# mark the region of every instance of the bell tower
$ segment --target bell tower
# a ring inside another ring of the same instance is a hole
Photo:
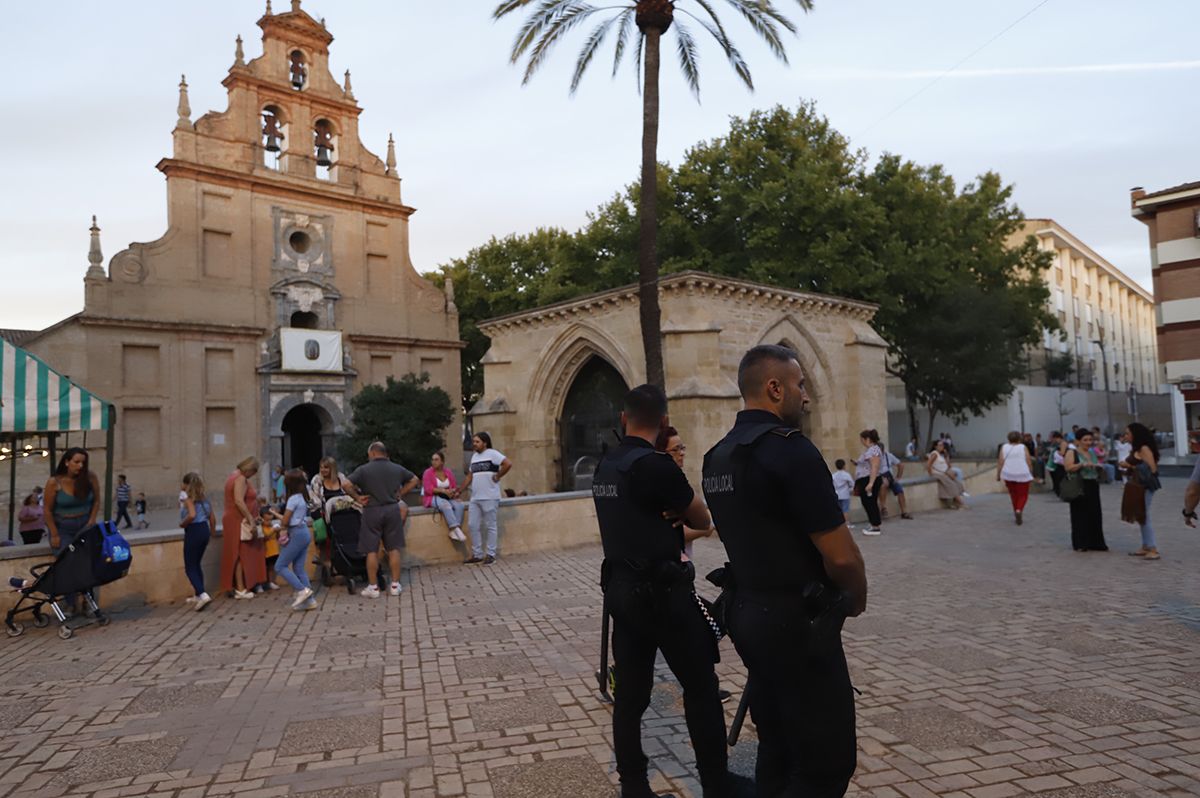
[[[231,34],[224,109],[194,115],[187,80],[181,78],[158,124],[172,126],[173,152],[156,165],[166,178],[168,230],[155,240],[130,244],[104,265],[94,224],[83,312],[43,337],[43,347],[79,358],[63,367],[118,404],[123,411],[124,461],[143,470],[137,479],[170,499],[181,468],[220,473],[243,456],[248,441],[262,442],[258,454],[265,463],[310,468],[348,423],[351,398],[365,385],[425,372],[452,397],[459,394],[458,312],[446,294],[416,272],[409,254],[409,220],[416,210],[402,202],[395,141],[380,133],[377,146],[386,161],[359,141],[361,109],[346,69],[331,69],[332,33],[294,0],[286,7],[278,0],[258,19],[262,51]],[[455,422],[445,438],[457,441],[460,427]],[[404,98],[392,98],[388,113],[396,113]]]

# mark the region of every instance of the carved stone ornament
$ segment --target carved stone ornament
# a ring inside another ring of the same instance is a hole
[[[313,306],[323,302],[325,298],[323,290],[317,286],[309,284],[293,284],[286,287],[286,295],[289,300],[294,303],[298,310],[311,313]]]
[[[125,250],[115,256],[110,266],[110,275],[128,283],[141,283],[146,279],[147,270],[141,258],[131,250]]]

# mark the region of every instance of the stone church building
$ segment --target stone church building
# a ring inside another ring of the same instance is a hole
[[[350,419],[350,400],[362,386],[409,373],[426,373],[454,399],[460,395],[458,319],[451,287],[444,293],[417,273],[409,257],[409,220],[415,209],[403,203],[391,138],[383,161],[359,140],[358,118],[362,111],[352,92],[348,71],[340,83],[330,74],[328,58],[333,35],[294,0],[289,11],[261,17],[263,54],[247,62],[240,38],[227,76],[228,108],[192,119],[185,81],[181,84],[172,155],[156,164],[167,180],[168,230],[155,241],[132,244],[104,265],[94,220],[83,311],[23,340],[26,348],[118,408],[115,464],[160,505],[174,496],[181,473],[195,469],[217,486],[241,459],[255,453],[264,463],[303,467],[312,471]],[[456,447],[462,428],[457,422],[445,436]]]
[[[736,382],[737,364],[747,348],[762,343],[784,344],[798,353],[812,402],[803,428],[830,461],[860,455],[859,431],[873,426],[885,437],[887,418],[884,384],[885,343],[870,325],[877,307],[863,302],[790,290],[696,272],[682,272],[660,280],[665,372],[672,424],[678,428],[688,448],[684,470],[696,486],[704,453],[724,435],[741,404]],[[514,466],[505,484],[531,493],[588,488],[598,457],[615,441],[622,398],[627,389],[644,381],[645,371],[638,312],[637,286],[631,285],[491,320],[479,326],[492,342],[484,361],[485,396],[471,409],[473,429],[489,431],[497,447],[511,457]]]

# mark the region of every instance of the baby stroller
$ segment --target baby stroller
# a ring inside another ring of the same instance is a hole
[[[356,590],[356,582],[366,584],[366,557],[359,553],[359,534],[362,516],[360,512],[354,509],[346,509],[331,513],[329,517],[330,560],[333,574],[344,577],[349,592],[353,594]]]
[[[48,604],[59,624],[58,635],[67,640],[75,633],[58,601],[75,594],[83,594],[94,623],[104,626],[111,620],[101,612],[95,600],[93,589],[121,578],[127,574],[132,560],[129,545],[119,533],[115,524],[110,521],[99,523],[80,532],[52,563],[41,563],[31,567],[32,579],[16,589],[22,594],[16,605],[7,612],[5,619],[6,630],[9,636],[22,635],[25,626],[15,619],[21,613],[31,613],[35,628],[45,628],[51,620],[42,609]]]

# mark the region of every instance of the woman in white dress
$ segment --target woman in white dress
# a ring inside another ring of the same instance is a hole
[[[1004,482],[1009,494],[1014,513],[1015,523],[1020,526],[1023,522],[1023,511],[1028,499],[1030,484],[1033,480],[1032,461],[1028,448],[1022,443],[1020,433],[1013,431],[1008,434],[1006,444],[1002,445],[997,462],[997,480]]]

